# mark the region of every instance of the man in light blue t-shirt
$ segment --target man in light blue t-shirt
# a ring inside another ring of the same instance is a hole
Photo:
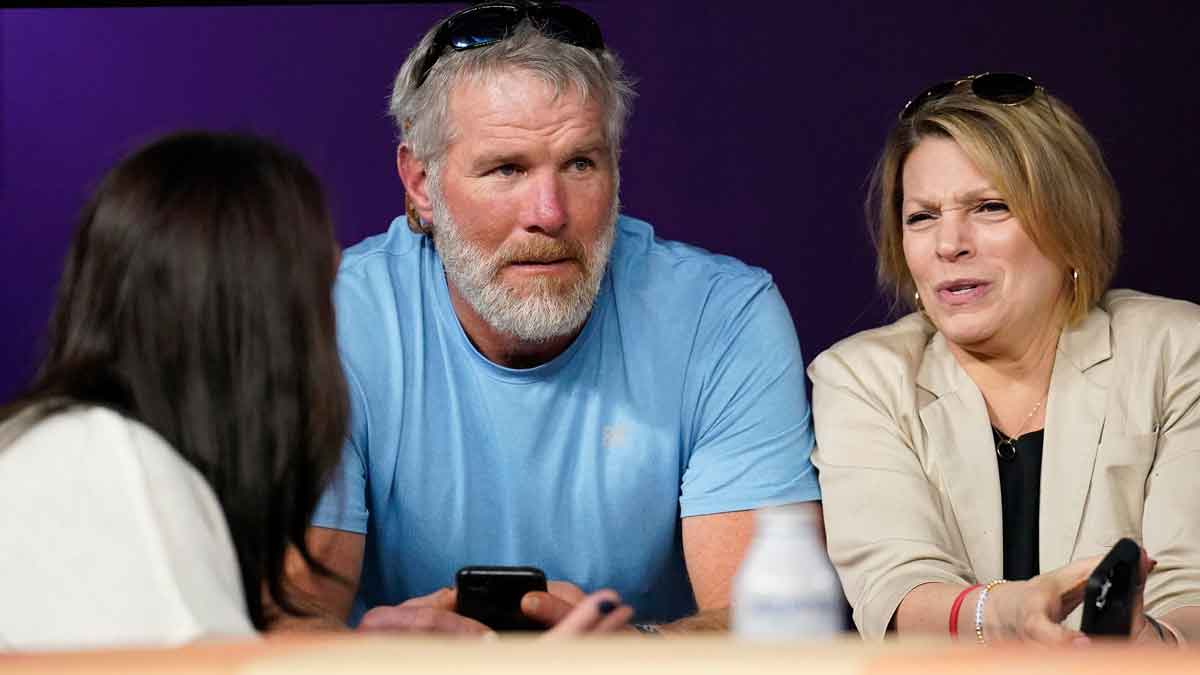
[[[618,151],[631,90],[589,17],[574,9],[514,6],[512,13],[465,11],[431,31],[409,56],[396,79],[391,110],[402,133],[397,162],[408,200],[408,216],[345,252],[337,282],[338,333],[351,395],[352,426],[343,461],[313,520],[314,551],[358,587],[311,581],[321,606],[355,626],[468,630],[473,622],[452,614],[454,572],[465,565],[531,565],[595,595],[557,584],[549,595],[527,596],[526,613],[546,623],[602,631],[623,626],[634,610],[639,624],[710,628],[724,624],[732,579],[749,541],[754,507],[820,499],[809,456],[813,439],[799,346],[787,308],[767,272],[690,246],[657,239],[648,223],[617,215]]]

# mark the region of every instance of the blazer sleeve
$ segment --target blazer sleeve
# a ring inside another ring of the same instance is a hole
[[[813,458],[819,472],[829,553],[841,580],[857,626],[864,638],[882,640],[900,603],[913,588],[931,582],[970,584],[973,577],[968,564],[951,546],[938,487],[929,478],[915,449],[910,429],[919,429],[919,424],[906,427],[900,424],[904,385],[895,391],[901,364],[890,369],[857,350],[834,348],[817,357],[809,371],[812,380],[816,443]],[[909,401],[915,401],[912,379],[907,379]]]
[[[1143,516],[1143,542],[1147,552],[1159,562],[1147,581],[1145,600],[1146,611],[1154,616],[1162,616],[1179,607],[1200,606],[1200,463],[1200,318],[1200,312],[1192,312],[1184,330],[1174,331],[1163,355],[1166,365],[1163,402],[1158,423],[1158,439],[1154,462],[1147,480]]]

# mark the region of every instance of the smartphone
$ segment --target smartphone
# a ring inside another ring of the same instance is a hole
[[[457,599],[457,613],[479,621],[497,631],[519,631],[544,630],[546,626],[529,619],[521,612],[520,603],[523,596],[530,591],[547,591],[547,584],[544,572],[536,567],[522,566],[468,566],[459,570],[456,575]]]
[[[1142,548],[1130,538],[1124,538],[1117,542],[1089,577],[1085,591],[1083,613],[1081,627],[1083,632],[1092,635],[1115,635],[1126,636],[1130,634],[1135,599],[1133,594],[1137,581]]]

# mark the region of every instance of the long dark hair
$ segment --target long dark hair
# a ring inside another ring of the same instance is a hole
[[[338,252],[318,181],[299,157],[262,139],[238,134],[182,133],[162,138],[129,155],[106,175],[83,212],[67,260],[49,332],[48,352],[29,391],[0,411],[0,420],[28,412],[33,422],[72,405],[89,404],[110,408],[155,430],[207,479],[223,508],[236,549],[250,618],[258,629],[265,629],[264,591],[283,612],[304,614],[284,589],[284,559],[290,544],[318,574],[332,574],[310,554],[304,535],[322,489],[337,462],[348,420],[346,387],[336,348],[332,289]]]

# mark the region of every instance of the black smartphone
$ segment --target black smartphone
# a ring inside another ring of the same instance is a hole
[[[479,621],[497,631],[518,631],[545,630],[545,626],[526,617],[520,609],[521,600],[526,593],[533,591],[547,591],[547,584],[544,572],[536,567],[522,566],[468,566],[459,570],[456,575],[457,599],[457,613]]]
[[[1081,630],[1090,635],[1115,635],[1126,636],[1130,634],[1134,604],[1133,592],[1137,583],[1141,553],[1141,547],[1132,539],[1124,538],[1117,542],[1089,577],[1085,591]]]

